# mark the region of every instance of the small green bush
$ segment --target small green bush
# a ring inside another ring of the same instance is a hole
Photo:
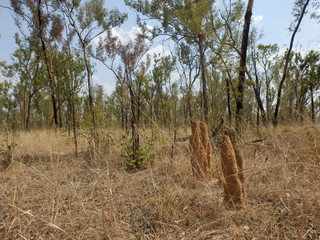
[[[144,169],[151,165],[153,162],[155,156],[152,152],[152,144],[150,143],[145,143],[141,145],[138,151],[134,150],[133,149],[132,144],[132,140],[130,140],[129,143],[124,146],[124,150],[125,154],[124,158],[124,162],[127,170],[139,170]]]

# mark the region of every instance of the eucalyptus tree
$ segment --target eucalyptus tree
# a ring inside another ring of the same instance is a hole
[[[76,149],[77,151],[77,129],[79,126],[79,121],[80,96],[84,87],[84,82],[86,74],[84,61],[79,50],[75,49],[70,49],[66,46],[64,46],[61,51],[57,51],[54,53],[52,58],[53,62],[53,67],[56,79],[59,84],[56,87],[58,103],[59,121],[60,127],[64,126],[68,128],[69,135],[71,130],[73,131],[73,135]]]
[[[281,101],[283,86],[288,74],[288,69],[290,62],[291,54],[296,34],[300,28],[300,26],[305,15],[307,10],[307,8],[310,2],[310,0],[295,0],[293,12],[293,15],[295,20],[292,24],[290,28],[292,32],[288,49],[287,50],[284,57],[284,64],[282,76],[278,87],[277,95],[276,104],[273,117],[273,124],[276,125],[278,124],[278,119]]]
[[[265,45],[260,43],[257,47],[255,54],[255,58],[260,69],[261,70],[260,77],[264,82],[264,89],[265,93],[264,97],[266,113],[266,117],[269,122],[271,117],[272,107],[272,102],[274,101],[275,93],[274,85],[276,84],[275,79],[278,76],[281,63],[280,64],[279,57],[278,53],[280,48],[275,44],[271,44]]]
[[[17,76],[18,82],[16,86],[17,89],[20,93],[19,103],[22,103],[21,111],[23,126],[25,129],[29,129],[30,123],[32,102],[33,98],[37,92],[46,87],[47,87],[46,78],[43,67],[41,63],[40,57],[37,52],[36,46],[32,43],[34,40],[31,36],[27,39],[21,39],[17,33],[15,36],[15,41],[18,47],[13,54],[13,63],[10,67],[13,73]]]
[[[138,34],[134,39],[130,39],[126,42],[121,42],[118,37],[112,35],[111,31],[108,31],[106,36],[100,39],[99,45],[94,56],[98,60],[108,69],[113,72],[114,75],[121,85],[124,85],[128,89],[130,102],[130,124],[132,136],[132,142],[133,158],[138,157],[140,146],[140,138],[138,130],[138,125],[140,124],[140,120],[142,107],[142,97],[143,91],[149,83],[147,73],[151,64],[151,59],[147,53],[149,49],[149,43],[143,36]],[[143,57],[147,57],[144,60]]]
[[[52,62],[51,53],[55,50],[55,46],[52,42],[60,38],[63,30],[63,26],[61,16],[54,11],[49,5],[49,1],[39,0],[34,1],[24,0],[11,0],[10,2],[15,15],[14,14],[15,21],[22,35],[26,38],[32,37],[35,39],[34,43],[38,50],[38,54],[40,55],[41,59],[44,63],[47,73],[51,90],[51,99],[53,111],[53,117],[55,126],[58,126],[58,122],[57,103],[56,95],[54,91],[56,84],[52,67]]]
[[[304,57],[302,53],[298,52],[293,53],[293,58],[291,62],[290,70],[291,74],[289,76],[288,81],[291,82],[292,88],[287,90],[288,91],[292,90],[295,97],[295,105],[294,107],[296,118],[303,122],[304,117],[304,113],[309,103],[310,105],[311,118],[314,123],[316,114],[315,105],[315,101],[314,99],[319,88],[320,83],[319,79],[320,75],[320,55],[318,52],[311,50]]]
[[[247,9],[246,10],[243,1],[236,0],[232,1],[223,1],[218,5],[222,5],[215,11],[212,11],[209,21],[210,31],[213,33],[208,37],[207,44],[212,52],[212,57],[211,62],[218,66],[223,73],[223,77],[225,82],[225,86],[227,99],[227,107],[229,123],[232,124],[233,112],[234,108],[236,112],[236,122],[237,128],[240,123],[243,105],[245,98],[244,90],[246,90],[245,77],[247,75],[252,83],[253,80],[249,70],[244,64],[247,62],[247,48],[256,41],[256,29],[250,26],[253,5],[253,1],[248,1]],[[253,88],[255,92],[255,96],[259,106],[262,107],[262,102],[259,96],[259,92],[253,83]],[[237,106],[233,107],[233,102],[235,102]],[[238,76],[238,81],[236,81],[236,76]]]
[[[320,87],[320,52],[310,51],[306,57],[306,63],[308,67],[307,76],[307,82],[308,90],[310,95],[310,99],[311,103],[310,102],[311,110],[311,118],[313,122],[315,122],[316,114],[316,107],[315,98],[317,95],[318,91]]]
[[[54,0],[54,6],[63,13],[69,23],[70,33],[70,38],[76,35],[79,45],[81,48],[86,70],[88,93],[89,110],[90,110],[94,133],[96,129],[96,122],[94,108],[94,103],[92,85],[92,77],[93,71],[90,59],[93,41],[107,31],[123,23],[127,16],[126,14],[122,14],[117,10],[112,10],[108,11],[105,7],[105,0],[91,0],[87,1],[75,0]]]
[[[181,101],[185,103],[184,106],[185,118],[191,121],[195,115],[194,112],[195,111],[194,107],[194,91],[193,91],[195,83],[198,78],[200,74],[200,68],[198,59],[197,55],[197,51],[194,47],[182,42],[176,49],[177,53],[177,58],[176,65],[178,65],[176,68],[180,78],[181,84],[180,88],[182,93],[182,97]]]
[[[14,116],[13,113],[15,110],[16,103],[14,100],[13,85],[10,81],[6,80],[2,81],[4,82],[0,82],[0,122],[4,123],[7,127],[11,123],[9,122],[14,123],[16,120]]]
[[[120,123],[121,127],[127,131],[129,127],[130,103],[129,96],[128,87],[118,80],[117,79],[115,90],[112,94],[110,98],[109,105],[111,105],[115,116]]]
[[[243,101],[244,95],[245,77],[247,69],[246,67],[247,55],[247,51],[249,40],[249,36],[251,20],[253,5],[254,0],[248,0],[248,3],[244,19],[242,38],[240,54],[239,78],[239,79],[237,87],[236,104],[236,127],[237,131],[240,131],[240,125],[242,121],[243,115],[242,117]]]
[[[209,18],[215,0],[155,0],[151,1],[145,0],[144,1],[138,0],[125,0],[126,4],[133,8],[151,20],[156,20],[160,22],[160,26],[155,26],[152,30],[153,36],[168,36],[177,43],[184,42],[188,44],[196,46],[198,54],[198,58],[200,69],[200,74],[202,89],[201,93],[202,97],[202,116],[207,122],[209,113],[208,90],[208,86],[206,69],[207,65],[206,55],[207,47],[205,43],[208,34],[210,34],[205,23],[207,18]]]
[[[152,108],[153,110],[152,115],[154,115],[156,120],[163,123],[166,119],[167,106],[167,94],[165,91],[167,85],[170,89],[170,82],[171,74],[175,68],[175,58],[169,55],[167,56],[155,56],[155,62],[154,66],[152,70],[152,84],[151,88],[152,94]]]

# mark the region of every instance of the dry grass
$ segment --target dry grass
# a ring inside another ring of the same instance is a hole
[[[154,151],[157,157],[153,166],[146,170],[134,173],[126,172],[123,164],[119,145],[121,133],[112,133],[113,139],[101,147],[93,166],[87,167],[86,140],[82,138],[80,159],[74,159],[72,141],[61,134],[50,132],[41,132],[21,133],[15,140],[17,144],[13,162],[6,171],[0,172],[0,239],[6,240],[27,239],[173,239],[282,239],[320,239],[320,162],[319,127],[280,127],[276,129],[263,129],[259,136],[268,137],[264,142],[252,144],[242,144],[258,138],[254,131],[248,131],[239,146],[245,161],[244,168],[248,198],[248,206],[238,211],[231,211],[226,208],[223,199],[223,189],[218,179],[220,174],[215,171],[213,180],[208,183],[196,181],[192,176],[188,143],[180,143],[176,146],[174,158],[170,160],[170,136],[163,133],[155,137]],[[214,152],[214,159],[219,159],[219,152]]]

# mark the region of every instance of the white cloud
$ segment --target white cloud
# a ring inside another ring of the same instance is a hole
[[[143,57],[142,56],[141,62],[143,62],[147,60],[147,56],[150,56],[151,64],[151,68],[153,67],[155,63],[154,60],[154,55],[167,56],[171,55],[170,51],[166,49],[167,48],[163,45],[159,44],[158,45],[152,46]]]
[[[135,26],[130,29],[131,30],[126,30],[123,28],[116,29],[112,29],[112,33],[115,37],[116,35],[122,43],[125,43],[136,38],[137,35],[142,33],[141,29],[137,26]]]
[[[95,73],[92,77],[94,85],[95,84],[102,85],[103,87],[104,93],[108,95],[109,97],[112,94],[115,89],[115,82],[111,82],[107,81],[107,83],[104,79],[103,81],[100,76],[96,74]]]
[[[107,83],[101,83],[100,85],[104,86],[103,87],[104,93],[105,93],[109,96],[114,92],[115,88],[116,87],[114,83],[113,84]]]
[[[127,30],[121,27],[119,28],[113,28],[111,31],[114,36],[118,37],[120,41],[124,44],[130,41],[130,40],[134,40],[138,34],[142,34],[142,30],[141,28],[137,26],[133,26],[131,29]],[[170,55],[170,51],[166,49],[166,47],[162,44],[156,44],[155,46],[151,46],[147,53],[145,55],[141,60],[144,61],[146,60],[148,54],[151,57],[152,61],[152,66],[153,64],[153,58],[154,54],[160,55],[162,56],[166,56]],[[108,33],[103,33],[97,38],[93,40],[94,45],[98,45],[99,41],[104,38],[107,34]],[[150,24],[145,27],[151,30],[153,28]],[[148,39],[145,40],[148,45],[152,45],[152,44]]]
[[[137,26],[133,26],[131,29],[127,30],[122,27],[116,28],[111,29],[111,31],[112,35],[118,37],[120,41],[124,44],[129,42],[130,40],[134,40],[138,34],[142,34],[142,30],[141,28]],[[93,40],[94,45],[98,46],[99,41],[107,36],[107,32],[104,32],[98,37]],[[145,27],[151,31],[154,28],[150,25],[148,25]]]
[[[258,24],[262,22],[264,18],[262,15],[256,15],[252,16],[252,19],[253,23]]]
[[[171,54],[170,53],[167,49],[166,50],[164,45],[163,45],[157,45],[155,46],[150,48],[148,52],[146,53],[150,55],[150,57],[153,57],[155,54],[163,56],[167,56]]]

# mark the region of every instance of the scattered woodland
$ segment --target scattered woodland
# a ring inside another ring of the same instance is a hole
[[[124,0],[125,4],[137,13],[137,32],[134,38],[122,39],[113,31],[127,21],[127,14],[115,9],[108,9],[105,0],[10,0],[10,6],[0,5],[11,13],[18,30],[14,37],[16,47],[10,61],[0,60],[0,239],[8,240],[21,239],[208,239],[289,239],[320,239],[320,94],[320,52],[316,49],[305,51],[295,49],[295,40],[303,26],[304,18],[320,21],[320,0],[294,0],[287,48],[283,50],[275,43],[261,44],[262,33],[253,24],[255,0]],[[107,96],[102,85],[94,84],[94,77],[98,63],[116,80],[115,90]],[[169,54],[148,54],[158,41],[166,42]]]

